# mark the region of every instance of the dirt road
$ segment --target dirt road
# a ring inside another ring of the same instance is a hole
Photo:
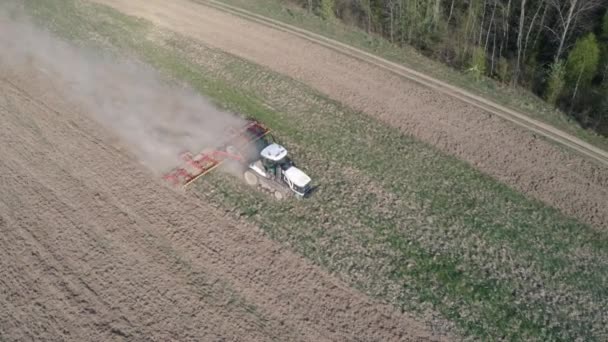
[[[448,153],[468,162],[481,171],[506,183],[514,188],[551,205],[600,229],[608,227],[608,168],[600,166],[544,140],[527,130],[471,105],[408,80],[382,68],[339,53],[333,50],[286,32],[268,27],[188,0],[176,0],[169,2],[158,0],[96,0],[128,14],[143,17],[161,26],[193,37],[209,45],[247,59],[299,80],[351,107],[376,117]]]
[[[119,146],[110,143],[113,137],[72,103],[65,100],[58,84],[37,73],[0,70],[0,269],[0,341],[43,340],[102,341],[120,340],[185,341],[237,340],[254,341],[336,341],[340,340],[399,341],[431,337],[430,330],[407,316],[375,302],[266,238],[254,227],[246,225],[222,211],[164,187]]]
[[[350,57],[357,58],[435,90],[463,101],[518,125],[540,135],[563,145],[604,165],[608,166],[608,152],[594,146],[552,126],[534,119],[489,100],[471,93],[463,89],[456,87],[407,67],[390,61],[340,42],[288,24],[215,0],[197,0],[210,6],[258,23],[281,30],[335,50]]]

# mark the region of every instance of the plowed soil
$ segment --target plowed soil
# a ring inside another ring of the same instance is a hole
[[[0,306],[0,341],[45,340],[100,341],[120,340],[193,341],[235,340],[246,341],[341,341],[345,340],[392,341],[436,339],[425,326],[387,306],[375,302],[265,237],[253,226],[244,224],[233,215],[163,186],[115,141],[113,136],[63,95],[57,83],[32,69],[6,71],[0,68]]]
[[[469,163],[481,171],[527,194],[600,229],[608,227],[608,170],[542,139],[525,130],[493,116],[475,107],[397,76],[389,72],[284,32],[242,19],[188,0],[175,0],[170,2],[159,0],[96,0],[129,14],[142,17],[164,27],[195,38],[209,45],[247,59],[299,80],[351,107],[376,117],[411,135]]]

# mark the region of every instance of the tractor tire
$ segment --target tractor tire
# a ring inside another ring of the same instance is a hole
[[[251,186],[256,186],[258,183],[258,178],[253,172],[248,170],[249,171],[245,171],[243,175],[246,183]]]

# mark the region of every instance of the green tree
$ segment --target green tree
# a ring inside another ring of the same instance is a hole
[[[549,74],[549,78],[545,94],[545,100],[549,103],[555,106],[558,99],[563,91],[565,84],[565,78],[566,70],[563,61],[559,61],[552,64],[550,70]]]
[[[602,86],[608,89],[608,41],[600,46],[600,60],[598,72],[599,73],[600,81]]]
[[[601,39],[605,40],[603,41],[608,41],[608,9],[603,17],[601,29]]]
[[[508,60],[504,57],[501,56],[498,61],[496,71],[498,77],[502,82],[507,83],[510,81],[510,71],[509,64]]]
[[[475,77],[478,80],[486,74],[487,64],[485,51],[484,51],[483,47],[475,47],[472,53],[470,63],[470,68],[469,70]]]
[[[600,63],[598,72],[601,80],[601,85],[608,90],[608,11],[607,10],[604,16],[603,16],[601,29],[600,34]],[[608,97],[608,91],[606,93]]]
[[[596,73],[598,66],[600,55],[597,39],[593,33],[590,33],[578,40],[572,50],[569,54],[567,59],[566,78],[570,86],[578,87],[588,85]]]
[[[321,0],[320,3],[320,9],[319,7],[321,17],[326,20],[330,20],[334,18],[335,17],[334,13],[334,9],[335,5],[334,0]]]
[[[596,123],[595,130],[604,135],[608,137],[608,87],[603,88],[604,98],[601,102],[598,110]]]

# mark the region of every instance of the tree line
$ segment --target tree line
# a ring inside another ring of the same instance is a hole
[[[472,73],[478,78],[488,76],[506,84],[521,86],[530,90],[551,104],[560,108],[577,120],[584,127],[608,136],[608,0],[288,0],[297,3],[327,20],[341,19],[347,23],[357,25],[368,32],[381,35],[394,44],[414,46],[426,55],[458,69]]]

